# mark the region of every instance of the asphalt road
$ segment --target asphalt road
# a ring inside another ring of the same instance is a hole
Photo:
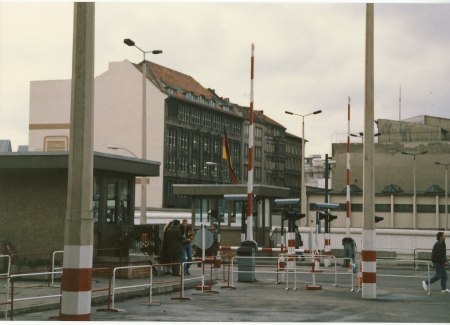
[[[298,275],[297,289],[293,291],[292,274],[290,290],[286,290],[286,283],[277,284],[273,275],[257,275],[255,282],[234,282],[235,289],[220,287],[228,284],[220,279],[211,289],[217,293],[202,293],[198,290],[192,289],[185,291],[183,300],[173,299],[180,296],[178,292],[153,296],[153,301],[160,305],[147,305],[148,297],[139,297],[116,302],[115,306],[123,311],[117,312],[98,311],[98,307],[92,307],[92,321],[153,322],[306,322],[374,322],[391,323],[395,322],[420,323],[447,323],[450,319],[450,295],[440,294],[439,283],[433,284],[431,295],[427,295],[420,284],[424,271],[402,270],[378,270],[377,275],[377,299],[362,299],[361,292],[351,291],[349,276],[343,275],[338,277],[338,286],[334,286],[334,277],[330,275],[317,275],[317,283],[322,285],[322,290],[306,290],[307,281],[311,280],[311,275],[305,274]],[[46,320],[58,314],[57,309],[41,312],[17,315],[14,320]]]

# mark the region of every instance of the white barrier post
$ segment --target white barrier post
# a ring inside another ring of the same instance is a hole
[[[144,303],[143,304],[151,306],[157,306],[161,305],[161,303],[156,301],[152,301],[153,282],[153,265],[150,265],[150,270],[149,281],[150,279],[149,288],[149,301]]]
[[[50,271],[55,272],[56,267],[55,266],[55,255],[58,253],[62,253],[63,255],[64,251],[54,251],[52,255],[52,270]],[[51,278],[51,286],[55,286],[54,283],[54,273],[52,273]],[[62,269],[62,267],[57,268],[60,269]]]

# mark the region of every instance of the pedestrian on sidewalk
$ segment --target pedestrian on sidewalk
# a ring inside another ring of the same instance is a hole
[[[435,276],[430,279],[427,279],[422,282],[423,289],[426,291],[428,290],[428,285],[433,283],[440,279],[441,281],[441,292],[443,293],[450,294],[450,290],[446,288],[447,282],[447,273],[445,267],[449,263],[446,254],[446,250],[445,237],[444,232],[437,232],[437,240],[433,247],[431,259],[435,269]]]
[[[194,239],[194,233],[192,227],[192,225],[188,224],[188,223],[187,219],[183,219],[182,222],[181,227],[184,238],[182,246],[181,256],[180,257],[182,262],[187,262],[184,266],[184,274],[186,275],[190,275],[189,270],[191,265],[192,257],[192,243]]]

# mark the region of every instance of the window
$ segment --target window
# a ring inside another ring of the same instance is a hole
[[[375,207],[375,212],[391,212],[391,204],[376,204]]]
[[[255,128],[255,137],[258,138],[262,138],[262,128],[257,126]]]
[[[189,136],[188,132],[182,131],[180,131],[180,137],[179,141],[180,141],[179,145],[179,149],[185,150],[188,149],[189,137]]]
[[[417,205],[417,212],[420,213],[435,213],[436,211],[436,205]]]
[[[254,174],[255,182],[261,182],[262,180],[262,168],[260,167],[255,167]]]
[[[413,211],[413,205],[411,204],[395,204],[394,207],[394,212],[407,213],[412,213]]]
[[[256,161],[261,161],[262,159],[262,148],[259,146],[255,146],[255,157],[254,157]]]
[[[198,151],[200,147],[200,136],[197,134],[193,134],[192,137],[192,150],[194,151]]]
[[[221,144],[221,140],[219,139],[214,139],[214,155],[217,156],[221,157],[221,150],[220,152]]]
[[[168,87],[166,87],[166,90],[168,94],[176,95],[177,91],[175,89]]]
[[[203,151],[206,153],[210,153],[211,151],[211,138],[209,137],[204,136],[203,141]]]
[[[198,172],[198,160],[195,156],[192,160],[191,173],[192,174],[196,175]]]

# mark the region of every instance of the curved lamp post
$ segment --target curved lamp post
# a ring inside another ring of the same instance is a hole
[[[162,50],[145,51],[138,47],[133,40],[129,39],[124,39],[124,42],[126,45],[135,47],[143,53],[142,84],[142,159],[147,159],[147,146],[146,142],[147,138],[146,131],[147,133],[147,111],[146,104],[147,102],[146,97],[146,93],[147,65],[145,59],[145,55],[148,53],[154,54],[158,54],[162,53]],[[141,177],[141,213],[140,224],[147,224],[146,211],[147,207],[146,206],[147,190],[146,192],[147,181],[147,177]]]
[[[128,149],[124,147],[113,145],[108,145],[107,147],[108,149],[117,150],[122,150],[126,151],[131,154],[134,158],[138,158],[136,154],[135,154],[131,151]]]
[[[301,146],[302,144],[301,153],[301,180],[300,187],[301,185],[300,195],[301,213],[304,213],[306,217],[306,220],[308,220],[307,216],[306,207],[307,207],[306,202],[306,195],[305,172],[305,135],[304,137],[305,132],[304,119],[306,116],[319,114],[323,111],[321,110],[317,110],[313,112],[308,114],[303,114],[305,115],[294,113],[289,111],[285,111],[286,114],[298,116],[302,118],[302,131]],[[311,232],[310,237],[312,241],[312,223],[311,225]]]

